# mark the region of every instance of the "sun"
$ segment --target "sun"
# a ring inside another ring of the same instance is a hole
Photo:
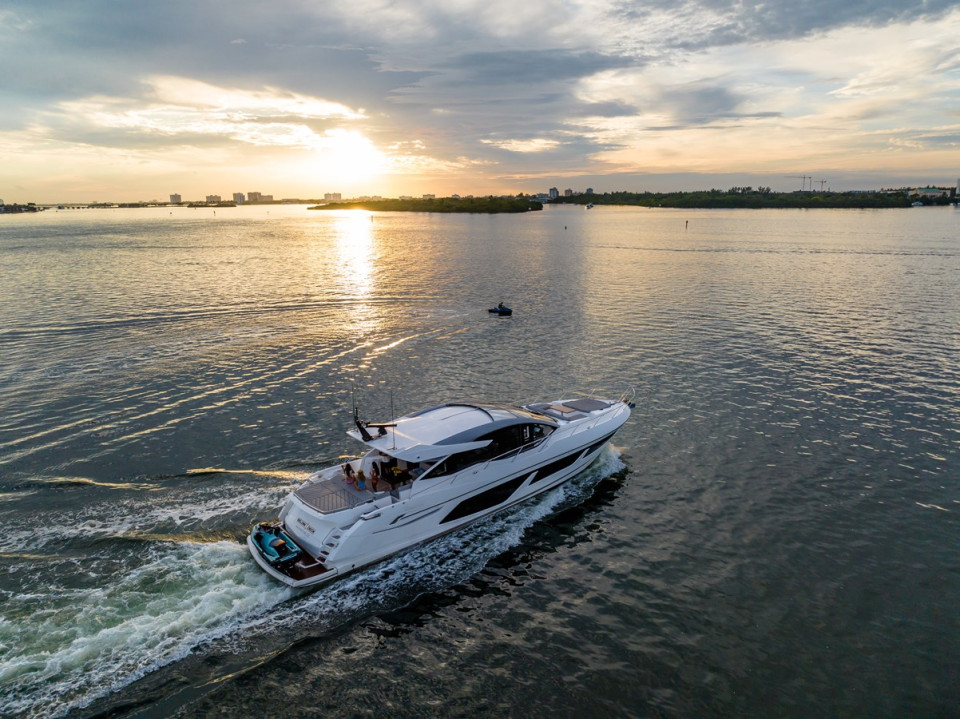
[[[381,176],[387,167],[387,158],[372,142],[360,132],[352,130],[335,129],[327,131],[316,139],[315,154],[320,166],[314,166],[314,172],[327,182],[333,182],[340,186],[367,184]]]

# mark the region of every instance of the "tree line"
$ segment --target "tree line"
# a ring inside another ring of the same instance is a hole
[[[714,189],[702,191],[655,193],[651,192],[638,193],[622,191],[588,195],[584,194],[557,198],[554,202],[567,204],[628,205],[651,207],[694,208],[884,208],[909,207],[917,198],[911,198],[906,191],[881,192],[875,193],[801,191],[797,192],[775,192],[769,187],[747,187],[732,187],[727,190]],[[949,197],[936,198],[918,198],[923,204],[950,204],[953,200]]]
[[[307,209],[314,210],[361,209],[373,211],[393,211],[455,213],[515,213],[542,210],[542,204],[534,199],[523,197],[490,197],[458,198],[421,198],[372,200],[331,203],[313,206]]]

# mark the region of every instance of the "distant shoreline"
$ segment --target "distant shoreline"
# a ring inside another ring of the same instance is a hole
[[[958,203],[958,196],[954,188],[932,188],[916,191],[904,189],[863,192],[820,192],[810,191],[774,192],[767,188],[734,188],[727,190],[685,191],[667,193],[637,192],[580,193],[547,199],[533,195],[470,197],[436,197],[388,199],[364,199],[325,203],[318,200],[295,200],[254,204],[259,205],[308,205],[307,210],[337,210],[354,209],[389,212],[468,213],[488,214],[501,213],[522,213],[542,210],[545,205],[577,205],[589,208],[604,205],[683,209],[868,209],[907,208],[913,206],[947,206]],[[80,209],[182,207],[195,209],[212,208],[232,208],[240,206],[233,202],[207,203],[161,203],[152,201],[132,203],[85,203],[62,205],[27,203],[0,204],[0,214],[38,213],[50,209]]]

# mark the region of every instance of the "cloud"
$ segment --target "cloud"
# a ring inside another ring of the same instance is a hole
[[[365,116],[362,110],[354,110],[340,103],[268,86],[258,90],[247,90],[229,87],[220,87],[188,78],[169,76],[156,76],[145,79],[145,83],[153,89],[151,93],[158,101],[174,105],[209,109],[241,116],[265,117],[336,118],[355,120]]]
[[[523,153],[537,153],[542,152],[556,148],[560,143],[558,140],[545,138],[532,138],[528,139],[491,140],[489,139],[482,140],[483,143],[491,145],[510,152]]]
[[[509,85],[542,83],[555,84],[577,79],[616,67],[632,66],[636,63],[630,58],[593,52],[573,52],[565,50],[513,50],[468,53],[454,57],[444,64],[444,80],[449,83],[465,81],[485,85]]]
[[[272,88],[250,91],[220,87],[186,78],[159,76],[144,80],[148,101],[100,96],[65,101],[43,115],[49,136],[92,144],[118,145],[130,146],[138,137],[142,146],[176,143],[191,144],[206,137],[205,145],[217,137],[223,142],[241,142],[261,146],[275,146],[311,149],[325,146],[325,129],[336,128],[334,124],[365,119],[364,113],[335,102]]]
[[[658,44],[687,49],[701,49],[750,42],[762,42],[798,39],[846,27],[883,27],[891,24],[938,19],[956,9],[956,0],[864,0],[854,3],[837,3],[833,0],[808,0],[802,3],[791,0],[743,0],[733,3],[722,0],[645,0],[641,2],[624,2],[616,4],[615,11],[625,25],[632,25],[634,29],[624,32],[647,42],[659,36]]]

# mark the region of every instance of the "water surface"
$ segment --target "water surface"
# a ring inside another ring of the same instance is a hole
[[[5,540],[0,556],[0,714],[20,717],[265,715],[452,716],[672,716],[951,715],[959,704],[960,495],[956,487],[960,434],[960,214],[953,208],[865,211],[707,211],[556,207],[521,216],[313,213],[292,205],[266,208],[65,211],[0,221],[0,514]],[[315,469],[355,452],[347,436],[354,390],[367,417],[379,419],[450,399],[532,401],[579,389],[617,395],[633,385],[638,407],[609,450],[585,475],[550,496],[304,596],[276,584],[259,572],[239,542],[253,521],[274,516],[285,495]],[[502,300],[516,310],[511,318],[490,317],[485,309]]]

